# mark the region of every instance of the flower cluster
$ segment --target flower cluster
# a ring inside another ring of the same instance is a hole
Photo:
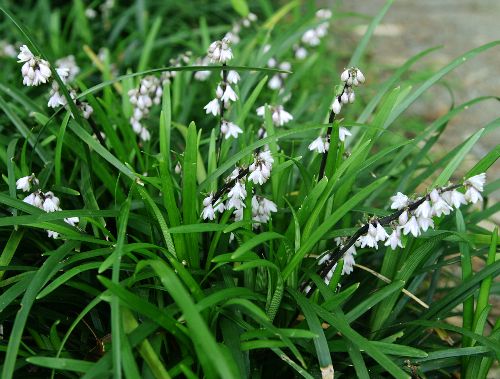
[[[227,192],[227,200],[225,204],[213,194],[209,194],[203,201],[204,208],[202,212],[202,218],[213,220],[215,217],[215,212],[233,209],[234,220],[239,221],[243,219],[243,211],[246,206],[245,201],[247,197],[246,182],[247,180],[260,185],[265,183],[269,179],[274,161],[269,150],[265,150],[255,154],[254,161],[247,169],[236,168],[226,180],[226,185],[220,193]],[[252,198],[252,219],[256,222],[253,227],[258,227],[259,223],[265,223],[269,221],[271,212],[276,212],[277,208],[275,203],[261,196],[254,195]]]
[[[49,63],[45,60],[35,56],[29,49],[25,44],[20,47],[20,52],[17,57],[18,59],[18,63],[24,63],[21,70],[23,77],[23,84],[27,86],[36,86],[47,83],[50,78],[52,74]]]
[[[23,75],[23,84],[30,86],[36,86],[47,83],[52,80],[48,103],[48,107],[54,108],[67,105],[67,100],[64,95],[60,92],[60,88],[58,82],[52,79],[52,72],[50,68],[50,64],[46,61],[34,55],[26,45],[20,46],[20,52],[18,55],[18,63],[24,63],[21,70]],[[80,70],[76,63],[74,56],[70,55],[56,61],[57,66],[56,71],[64,84],[72,82],[78,74]],[[68,87],[68,91],[75,104],[82,112],[84,118],[88,119],[93,112],[92,108],[88,103],[78,100],[76,92],[72,89]]]
[[[28,176],[22,177],[16,181],[16,188],[25,192],[29,192],[33,189],[34,191],[23,199],[24,202],[40,209],[48,213],[62,210],[60,207],[60,202],[59,198],[55,196],[52,191],[44,192],[37,188],[39,185],[39,181],[34,174]],[[78,217],[63,218],[65,222],[72,226],[75,226],[80,222]],[[52,238],[56,238],[60,235],[54,231],[47,230],[48,236]]]
[[[225,34],[220,46],[222,47],[222,43],[225,39],[227,48],[231,50],[229,46],[239,43],[240,39],[239,34],[243,28],[248,28],[253,23],[257,20],[257,16],[253,13],[249,13],[246,17],[239,20],[234,23],[231,30]],[[214,56],[213,52],[216,52],[215,57],[217,59],[217,54],[216,49],[217,45],[214,41],[211,46],[215,47],[214,48],[212,53],[209,47],[208,55],[204,57],[196,59],[195,64],[202,66],[206,66],[210,63],[225,63],[218,60],[213,60]],[[208,79],[211,75],[213,71],[206,70],[203,70],[194,72],[194,79],[200,81],[204,81]]]
[[[160,105],[163,93],[163,87],[166,83],[170,83],[173,78],[177,75],[178,71],[164,71],[159,78],[153,75],[149,75],[142,78],[138,87],[128,91],[129,100],[133,107],[132,115],[130,119],[130,123],[134,131],[142,141],[148,141],[150,138],[150,133],[146,127],[142,123],[143,119],[148,116],[153,105]],[[192,53],[188,51],[175,58],[169,60],[170,67],[180,67],[184,64],[189,64]]]
[[[314,28],[307,30],[302,36],[301,40],[304,45],[311,47],[315,47],[319,45],[321,41],[321,39],[327,35],[329,27],[329,21],[332,16],[332,12],[327,9],[321,9],[316,12],[316,22],[320,23]],[[294,45],[295,56],[297,59],[302,60],[306,58],[308,54],[307,49],[303,46],[299,44]]]
[[[221,71],[221,80],[218,84],[215,92],[217,96],[204,107],[206,114],[211,114],[214,116],[221,115],[220,130],[226,140],[230,137],[237,138],[239,134],[243,133],[242,129],[234,123],[227,121],[224,117],[225,110],[229,109],[231,102],[238,100],[238,96],[233,88],[240,80],[238,72],[231,70],[225,70],[224,66],[227,61],[233,58],[232,52],[229,46],[229,40],[226,38],[221,41],[216,41],[211,44],[207,54],[211,62],[216,62],[223,63],[223,68]]]
[[[457,190],[461,186],[452,186],[434,189],[428,194],[411,202],[409,197],[400,192],[391,197],[391,209],[397,210],[398,218],[391,221],[392,232],[389,236],[378,220],[374,220],[369,223],[367,233],[358,238],[356,245],[362,247],[369,247],[378,249],[378,242],[385,242],[384,246],[389,246],[394,250],[399,247],[403,247],[401,239],[401,234],[417,237],[430,228],[434,228],[434,222],[433,217],[440,217],[443,215],[449,215],[453,209],[457,209],[462,205],[469,203],[475,203],[482,200],[481,192],[483,191],[486,176],[485,172],[465,180],[462,185],[465,187],[465,194]]]
[[[223,38],[222,40],[218,40],[211,43],[208,49],[207,55],[211,63],[219,63],[224,64],[233,59],[233,55],[232,50],[230,46],[232,42],[227,38]]]
[[[357,68],[353,67],[343,71],[341,75],[341,80],[344,84],[341,93],[337,96],[335,98],[331,106],[331,116],[334,116],[340,113],[343,104],[353,103],[355,100],[355,95],[353,87],[357,86],[365,82],[365,78],[362,72]],[[328,151],[330,143],[330,135],[331,131],[329,128],[329,131],[325,137],[319,136],[308,146],[309,150],[318,152],[319,153],[324,153]],[[344,143],[347,137],[352,135],[350,131],[344,127],[339,127],[339,140]]]
[[[154,75],[149,75],[142,78],[137,89],[135,88],[128,91],[129,100],[133,107],[133,113],[130,119],[130,123],[135,133],[139,136],[142,141],[148,141],[150,138],[150,134],[148,130],[141,122],[149,113],[151,108],[154,104],[160,104],[163,92],[162,81]]]

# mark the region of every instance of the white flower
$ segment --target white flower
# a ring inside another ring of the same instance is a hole
[[[240,80],[240,76],[237,71],[231,70],[230,70],[227,75],[227,82],[233,84],[237,84]]]
[[[413,216],[402,226],[403,230],[403,234],[406,235],[410,233],[415,237],[419,237],[420,233],[418,222],[415,216]]]
[[[344,142],[347,136],[352,136],[352,134],[349,130],[344,127],[340,127],[339,130],[339,140],[342,142]]]
[[[243,133],[242,129],[234,123],[223,120],[222,123],[221,127],[221,131],[224,135],[226,140],[230,137],[237,138],[238,138],[238,134]]]
[[[85,16],[91,20],[96,18],[97,14],[97,13],[94,9],[90,8],[86,8],[85,11]]]
[[[60,202],[58,198],[50,191],[44,194],[45,198],[43,202],[43,209],[47,212],[52,212],[60,210],[59,206]]]
[[[436,189],[433,189],[429,195],[432,202],[432,214],[437,215],[435,216],[439,217],[443,214],[446,215],[450,214],[450,213],[452,209],[441,197]]]
[[[467,188],[465,194],[465,199],[469,202],[474,204],[479,201],[482,201],[482,197],[481,194],[475,187],[471,186]]]
[[[407,223],[408,221],[408,210],[407,212],[406,210],[402,212],[398,218],[398,221],[401,226]]]
[[[213,207],[211,203],[205,204],[205,200],[209,198],[205,198],[205,199],[203,202],[204,206],[205,206],[202,212],[202,215],[201,215],[204,220],[208,219],[210,220],[214,220],[215,218],[215,212]],[[211,195],[210,198],[211,200]]]
[[[341,110],[341,104],[338,99],[337,96],[331,106],[332,110],[335,114],[339,114]]]
[[[362,249],[366,246],[378,249],[378,245],[376,239],[377,231],[376,227],[375,227],[370,223],[368,227],[368,231],[366,235],[361,236],[359,239],[359,244]]]
[[[223,213],[225,209],[225,205],[219,200],[218,200],[214,207],[214,211],[221,213]]]
[[[485,173],[481,173],[465,180],[464,183],[466,186],[470,186],[474,187],[477,191],[482,192],[483,192],[483,187],[486,181],[486,175]]]
[[[18,59],[18,63],[22,63],[27,62],[35,58],[35,57],[33,54],[26,45],[22,45],[20,48],[20,52],[17,57]]]
[[[459,208],[461,204],[467,204],[464,194],[463,194],[455,189],[451,191],[442,192],[441,196],[449,205],[454,207],[457,209]]]
[[[70,55],[56,60],[56,66],[59,68],[66,69],[68,73],[66,78],[68,82],[72,82],[80,72],[80,68],[76,63],[76,61],[74,55]],[[58,74],[61,76],[59,72],[58,70]]]
[[[305,32],[302,37],[302,42],[310,46],[316,46],[320,44],[320,39],[318,35],[317,34],[316,30],[312,29],[310,29]]]
[[[375,239],[378,243],[378,241],[385,241],[389,236],[386,232],[385,230],[379,222],[377,220],[376,229]]]
[[[402,248],[403,248],[401,237],[400,229],[399,228],[395,228],[385,243],[385,246],[390,246],[392,250],[396,250],[398,246]]]
[[[277,90],[277,89],[281,88],[283,83],[281,78],[279,74],[275,74],[269,81],[268,83],[268,87],[273,90]]]
[[[284,109],[282,105],[277,105],[279,106],[272,107],[272,106],[269,108],[272,115],[272,120],[274,124],[278,126],[282,126],[287,123],[293,119],[292,115],[286,111]],[[256,109],[256,111],[257,115],[261,117],[265,117],[265,106],[261,106]]]
[[[50,95],[51,95],[48,102],[47,106],[50,108],[55,108],[59,106],[63,106],[67,104],[66,98],[57,91],[55,91],[51,90]]]
[[[23,202],[42,209],[43,204],[43,200],[41,196],[40,195],[39,191],[35,191],[37,192],[32,193],[23,199]]]
[[[33,173],[31,175],[27,176],[21,178],[16,181],[16,188],[19,190],[23,190],[21,191],[26,192],[30,191],[32,185],[37,186],[38,186],[39,182],[38,180]]]
[[[352,245],[346,252],[342,258],[344,263],[343,266],[342,271],[342,275],[348,275],[353,272],[353,268],[355,264],[354,256],[356,255],[356,248]]]
[[[360,70],[356,68],[356,79],[357,79],[359,83],[363,83],[365,82],[365,78],[363,74]]]
[[[342,79],[340,80],[346,83],[350,76],[350,73],[349,69],[347,69],[343,71],[340,78]]]
[[[275,107],[273,112],[272,113],[272,119],[274,124],[278,126],[282,126],[287,123],[293,119],[293,117],[291,114],[284,110],[283,106],[279,105]]]
[[[295,58],[299,60],[302,60],[306,58],[308,54],[307,50],[304,47],[300,46],[295,49]]]
[[[229,191],[228,196],[229,200],[227,205],[227,209],[233,208],[238,209],[245,207],[244,199],[245,201],[247,194],[247,192],[243,184],[238,180],[237,180],[235,184],[231,190]]]
[[[395,209],[400,210],[404,208],[408,205],[409,200],[407,196],[400,192],[398,192],[398,193],[390,198],[392,202],[391,207],[391,209]]]
[[[427,231],[429,227],[434,228],[434,223],[432,218],[420,217],[418,217],[417,220],[419,227],[423,230],[421,231],[425,232]]]
[[[47,230],[48,237],[50,238],[54,238],[54,239],[58,238],[59,234],[58,232]]]
[[[67,218],[64,218],[64,221],[70,225],[73,226],[77,226],[75,225],[79,223],[79,218],[77,217],[71,217]]]
[[[254,195],[252,198],[252,220],[258,222],[253,226],[258,227],[259,223],[267,223],[270,219],[271,213],[277,213],[277,207],[275,203],[263,197]]]
[[[225,63],[232,59],[233,57],[232,51],[229,45],[230,45],[231,41],[227,38],[223,38],[223,41],[216,41],[212,43],[209,47],[207,54],[208,57],[212,63]]]
[[[147,128],[143,127],[142,127],[140,131],[139,136],[142,141],[149,141],[151,137],[150,134],[150,133]]]
[[[174,171],[176,174],[180,174],[182,171],[182,167],[180,163],[181,162],[177,162],[176,167],[175,165]]]
[[[216,98],[212,100],[203,108],[206,110],[206,114],[213,114],[213,116],[216,116],[220,114],[220,104],[219,99]]]
[[[248,176],[248,180],[252,181],[256,184],[262,185],[269,179],[272,167],[274,161],[269,150],[259,152],[254,161],[249,167],[250,175]]]
[[[318,9],[320,10],[316,11],[316,17],[320,19],[328,19],[332,17],[332,13],[331,10],[327,9]]]
[[[415,215],[418,217],[428,218],[432,217],[432,209],[429,201],[427,200],[426,200],[418,206],[415,211]]]
[[[223,95],[221,99],[224,103],[228,103],[231,101],[235,101],[239,98],[229,84],[227,84]]]
[[[319,153],[324,153],[328,151],[329,147],[329,143],[320,136],[321,137],[318,137],[308,146],[309,150],[313,151],[315,150]]]

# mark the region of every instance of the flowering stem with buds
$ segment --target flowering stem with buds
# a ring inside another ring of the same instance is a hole
[[[224,120],[225,106],[224,101],[221,99],[219,100],[220,104],[220,115],[219,130],[219,134],[217,138],[216,148],[217,154],[217,162],[220,159],[222,142],[223,135],[221,131],[222,129],[222,125]],[[227,82],[227,78],[228,72],[226,68],[228,64],[224,63],[222,65],[222,78],[221,87],[224,92],[226,90]]]
[[[330,143],[331,136],[333,129],[333,124],[335,120],[336,114],[334,110],[335,109],[331,109],[329,116],[329,121],[328,119],[329,126],[326,133],[326,143]],[[324,177],[327,161],[329,154],[325,153],[322,157],[321,163],[318,176],[318,182]],[[343,87],[342,92],[334,99],[342,104],[341,99],[344,94],[349,86],[346,81]],[[336,155],[336,150],[335,153]]]
[[[236,182],[244,177],[249,174],[249,168],[247,167],[248,168],[241,169],[239,173],[236,177],[229,181],[225,183],[223,187],[222,187],[214,194],[212,202],[214,204],[216,203],[218,199],[222,197],[228,190],[234,186]]]
[[[395,212],[387,216],[369,222],[361,227],[348,239],[346,243],[320,255],[324,255],[331,254],[330,259],[328,259],[318,273],[321,278],[325,278],[327,275],[344,255],[355,243],[360,237],[368,232],[370,224],[374,225],[378,222],[382,226],[388,225],[392,222],[398,219],[401,214],[407,211],[415,211],[423,202],[430,200],[430,193],[420,199],[410,204],[406,207]],[[441,189],[439,192],[442,193],[454,190],[463,186],[463,184],[456,184]],[[305,282],[300,286],[301,292],[309,285],[314,289],[314,283]],[[312,291],[308,291],[308,295],[312,293]]]

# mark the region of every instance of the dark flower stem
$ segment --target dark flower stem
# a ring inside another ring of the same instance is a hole
[[[241,169],[237,177],[225,183],[224,186],[219,189],[214,195],[212,200],[212,204],[215,204],[218,199],[224,195],[226,191],[233,187],[237,180],[239,180],[246,176],[249,172],[249,168],[247,167],[248,168]]]
[[[335,120],[336,114],[331,109],[329,116],[329,121],[328,119],[329,126],[326,133],[326,142],[330,144],[331,134],[333,130],[333,123]],[[318,183],[324,176],[328,156],[328,152],[325,152],[322,156],[322,158],[318,176]],[[336,97],[336,98],[341,104],[341,97],[347,88],[348,87],[347,83],[345,83],[342,91],[341,94]],[[329,149],[330,150],[331,146]]]
[[[225,107],[224,100],[223,102],[221,98],[220,101],[220,112],[219,131],[219,135],[217,139],[216,147],[217,155],[217,162],[220,158],[222,141],[222,134],[221,130],[222,124],[224,120]],[[221,87],[223,91],[224,92],[226,88],[228,71],[226,69],[226,63],[222,63],[222,78]]]
[[[331,254],[331,258],[325,262],[324,266],[318,272],[319,276],[324,279],[328,273],[343,256],[351,246],[353,246],[357,239],[368,232],[369,224],[368,222],[357,230],[342,247],[337,247],[326,252],[320,255]],[[383,226],[390,224],[393,221],[397,220],[404,211],[412,211],[414,210],[425,201],[430,199],[430,195],[428,193],[427,195],[416,201],[410,204],[406,208],[397,211],[389,215],[376,220]],[[442,193],[456,189],[462,186],[462,184],[456,184],[458,185],[453,185],[443,188],[438,192]],[[300,288],[302,292],[309,284],[311,287],[309,294],[313,293],[314,286],[314,282],[304,282]]]

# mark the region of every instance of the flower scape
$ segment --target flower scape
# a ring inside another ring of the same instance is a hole
[[[493,42],[465,53],[432,75],[411,66],[433,49],[417,55],[400,67],[381,69],[369,54],[371,35],[387,8],[374,19],[357,47],[342,41],[339,19],[352,19],[352,14],[293,1],[278,7],[272,2],[217,1],[207,8],[205,3],[138,2],[129,8],[115,1],[77,2],[71,7],[41,1],[30,11],[47,17],[47,26],[17,20],[28,8],[23,2],[1,10],[6,38],[0,42],[0,58],[6,68],[0,86],[2,176],[0,234],[4,241],[0,257],[0,335],[1,377],[88,378],[248,378],[255,377],[312,378],[361,377],[429,378],[440,377],[487,378],[498,357],[499,322],[492,309],[499,267],[495,193],[500,185],[489,170],[499,157],[498,148],[479,156],[470,155],[474,145],[500,125],[496,119],[447,151],[441,151],[436,143],[461,112],[492,97],[480,97],[451,107],[434,121],[405,111],[445,75],[470,58],[497,45]]]

